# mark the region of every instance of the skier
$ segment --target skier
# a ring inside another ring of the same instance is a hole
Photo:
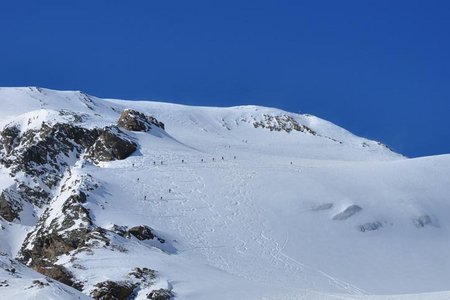
[[[221,159],[224,160],[224,157],[222,155]]]
[[[144,200],[148,199],[147,198],[146,194],[144,197]]]
[[[183,158],[181,162],[184,163],[184,159]]]
[[[236,159],[236,156],[234,156],[234,159]]]
[[[157,162],[153,161],[153,164],[156,165],[156,163]]]
[[[171,188],[169,188],[169,193],[171,193]]]

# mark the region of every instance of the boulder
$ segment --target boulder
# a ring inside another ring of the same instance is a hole
[[[137,285],[135,285],[127,281],[122,281],[116,282],[108,280],[103,282],[98,283],[95,285],[95,289],[91,292],[91,296],[95,299],[100,300],[124,300],[129,299]]]
[[[150,240],[156,237],[155,236],[153,233],[151,228],[147,226],[143,225],[139,225],[141,226],[136,226],[129,229],[128,232],[130,234],[140,240]]]
[[[130,156],[137,148],[137,144],[135,143],[116,127],[115,126],[105,127],[93,145],[88,149],[86,157],[91,159],[95,162],[102,162],[116,160],[121,160],[126,158]]]
[[[142,131],[146,132],[151,130],[152,126],[153,125],[162,129],[164,129],[164,123],[160,122],[155,118],[151,116],[148,116],[138,111],[131,109],[125,109],[121,114],[117,122],[118,126],[131,131]]]

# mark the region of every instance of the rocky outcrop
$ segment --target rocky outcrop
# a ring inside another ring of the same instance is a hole
[[[18,261],[49,277],[82,291],[84,285],[71,273],[72,267],[76,269],[74,261],[80,252],[91,253],[97,248],[106,248],[112,251],[127,252],[123,239],[119,243],[114,235],[118,234],[130,239],[135,238],[141,241],[154,240],[159,245],[165,242],[154,234],[150,227],[143,225],[130,228],[126,227],[123,234],[96,226],[86,203],[90,193],[99,186],[89,174],[83,173],[84,159],[99,162],[125,159],[137,149],[137,145],[130,136],[116,126],[110,126],[102,128],[85,128],[80,125],[83,119],[73,116],[73,122],[52,124],[44,122],[40,125],[24,131],[16,124],[10,124],[0,132],[0,163],[7,167],[15,183],[0,192],[0,217],[7,221],[15,221],[24,213],[33,214],[33,218],[28,218],[35,228],[28,233],[17,256]],[[145,288],[145,294],[151,291],[150,287],[155,277],[155,271],[145,268],[135,268],[124,282],[105,281],[96,285],[96,289],[92,295],[97,299],[127,299],[136,288]],[[156,126],[164,128],[163,124],[151,117],[145,116],[146,126]],[[63,256],[70,256],[70,261],[62,265],[59,260]]]
[[[70,286],[71,286],[79,290],[83,289],[80,283],[76,283],[74,280],[73,276],[67,269],[62,266],[49,263],[45,262],[46,261],[41,261],[38,266],[35,266],[34,269],[38,272],[48,277]]]
[[[115,233],[123,237],[128,238],[134,237],[141,241],[157,239],[161,244],[165,243],[165,240],[159,237],[155,234],[154,233],[151,227],[144,225],[135,226],[130,228],[126,226],[122,226],[114,225],[112,229],[111,230]]]
[[[103,129],[93,145],[88,149],[86,157],[93,160],[95,162],[102,162],[116,160],[121,160],[126,158],[132,154],[137,148],[137,144],[135,143],[115,126],[111,126]]]
[[[155,238],[155,237],[150,227],[146,226],[137,226],[130,228],[128,231],[128,233],[140,240],[147,240]]]
[[[8,126],[0,133],[1,139],[1,144],[5,150],[7,154],[11,153],[18,143],[17,138],[18,138],[20,133],[20,129],[15,125],[10,125],[12,126]]]
[[[359,226],[359,230],[362,232],[370,231],[374,231],[379,229],[384,226],[383,225],[381,222],[377,221],[375,222],[369,222]]]
[[[0,195],[0,216],[4,218],[7,221],[11,222],[15,219],[19,217],[19,214],[22,209],[20,202],[19,202],[11,195],[11,191],[12,190],[9,189],[2,191]]]
[[[150,289],[153,284],[156,277],[156,271],[146,268],[136,268],[128,274],[127,279],[120,281],[113,281],[109,280],[98,283],[94,285],[94,290],[89,294],[95,299],[100,299],[104,300],[109,299],[126,300],[136,296],[135,294],[140,290]],[[152,293],[153,291],[149,292]]]
[[[259,127],[267,129],[271,131],[283,131],[287,132],[296,131],[308,133],[313,135],[317,135],[315,131],[305,125],[299,124],[292,116],[286,115],[273,115],[263,114],[263,120],[255,121],[253,123],[254,128],[259,128]]]
[[[117,122],[118,126],[131,131],[142,131],[146,132],[151,130],[152,126],[155,126],[163,129],[165,128],[164,124],[152,116],[148,116],[138,111],[131,109],[125,109],[121,114]]]
[[[33,128],[22,133],[18,125],[13,123],[6,126],[0,133],[0,163],[8,168],[13,177],[20,173],[28,179],[18,180],[12,189],[16,190],[15,202],[7,194],[3,194],[0,200],[0,213],[5,219],[10,221],[17,217],[17,213],[22,207],[21,201],[25,201],[40,207],[50,201],[50,195],[48,191],[56,187],[73,164],[85,153],[87,158],[95,162],[107,161],[124,159],[130,155],[137,149],[137,145],[124,133],[114,126],[110,127],[89,129],[70,123],[58,123],[54,124],[42,123],[39,129]]]
[[[153,291],[147,295],[147,299],[156,300],[169,300],[173,298],[174,296],[174,295],[171,291],[164,289],[159,289]]]
[[[422,228],[426,226],[440,227],[439,226],[439,224],[436,218],[426,214],[424,214],[413,219],[413,224],[418,228]]]
[[[87,200],[87,192],[94,190],[97,186],[90,175],[81,175],[75,178],[69,177],[61,188],[60,196],[53,200],[55,207],[50,206],[45,211],[40,218],[38,223],[33,231],[28,234],[18,255],[18,259],[30,267],[54,279],[80,289],[80,285],[65,268],[57,263],[58,258],[62,255],[68,255],[76,251],[88,250],[94,244],[100,241],[106,244],[109,242],[105,235],[104,231],[93,223],[89,212],[84,206]]]
[[[126,281],[122,281],[116,282],[108,280],[103,282],[98,283],[95,285],[95,289],[91,292],[91,297],[98,300],[127,300],[132,295],[136,285]]]
[[[73,156],[79,158],[84,152],[88,153],[87,157],[97,161],[107,161],[124,159],[136,150],[137,146],[129,137],[115,126],[100,128],[88,129],[69,123],[61,123],[51,124],[43,123],[40,129],[32,129],[20,134],[20,131],[16,125],[9,125],[0,134],[0,144],[2,144],[4,150],[1,159],[2,164],[11,168],[13,175],[20,171],[28,175],[41,177],[44,182],[50,189],[58,182],[71,163],[73,163]]]

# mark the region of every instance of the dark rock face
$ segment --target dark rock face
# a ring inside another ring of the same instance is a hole
[[[35,267],[35,270],[40,273],[51,278],[70,286],[71,286],[80,290],[80,286],[76,284],[74,282],[72,274],[63,267],[63,266],[51,264],[45,264],[45,262],[41,262],[41,264],[37,267]]]
[[[117,127],[112,126],[104,128],[99,136],[93,145],[89,149],[86,156],[96,162],[100,162],[125,159],[133,153],[137,149],[137,145],[123,134]]]
[[[4,128],[0,135],[1,137],[1,142],[7,154],[11,153],[17,144],[17,137],[18,139],[20,133],[20,129],[17,126],[11,125]]]
[[[11,222],[19,216],[19,212],[20,212],[22,208],[18,202],[18,201],[13,198],[10,190],[5,190],[1,192],[0,197],[0,216],[4,218],[7,221]]]
[[[121,114],[117,123],[118,126],[131,131],[143,131],[147,132],[147,131],[151,130],[152,126],[153,125],[162,129],[164,129],[164,123],[160,122],[155,118],[151,116],[148,116],[138,111],[130,109],[125,109]]]
[[[20,136],[20,130],[14,125],[7,126],[0,134],[0,142],[3,146],[4,152],[1,158],[1,163],[7,167],[11,167],[12,175],[22,171],[26,174],[34,177],[39,176],[47,187],[51,188],[56,185],[70,165],[71,161],[71,154],[75,154],[78,159],[85,150],[88,154],[87,157],[97,161],[108,161],[118,159],[124,159],[136,150],[137,145],[115,126],[100,128],[89,129],[68,123],[58,123],[50,125],[43,122],[41,129],[35,130],[28,130]]]
[[[174,296],[172,292],[168,290],[162,289],[158,289],[160,290],[155,290],[150,293],[147,295],[147,299],[158,300],[169,300],[173,298]]]
[[[87,157],[96,162],[127,158],[138,146],[116,127],[87,129],[71,123],[61,123],[51,124],[43,123],[39,129],[32,129],[21,133],[19,125],[13,124],[7,125],[0,133],[0,163],[11,169],[11,177],[21,172],[29,179],[27,184],[23,181],[17,181],[13,186],[2,192],[0,196],[0,214],[6,221],[11,221],[18,217],[18,213],[22,210],[23,203],[27,202],[41,208],[50,201],[49,189],[53,189],[58,184],[74,162],[74,158],[80,158],[84,151],[88,153]]]
[[[17,134],[15,127],[8,127],[3,130],[1,143],[4,145],[6,155],[4,155],[2,161],[5,166],[11,167],[14,174],[20,171],[32,176],[41,176],[48,187],[52,187],[58,179],[57,178],[68,166],[68,159],[71,153],[75,152],[78,157],[82,151],[94,143],[99,134],[97,130],[89,130],[72,124],[60,123],[52,125],[43,123],[41,128],[36,130],[29,130],[20,135]]]
[[[95,299],[100,300],[126,300],[132,295],[136,285],[126,281],[115,282],[110,280],[98,283],[95,285],[95,289],[91,292],[91,296]]]
[[[54,279],[80,289],[80,285],[73,279],[71,274],[62,266],[56,264],[60,255],[69,254],[75,250],[78,251],[87,250],[94,240],[106,240],[101,229],[94,225],[90,216],[89,211],[82,205],[87,201],[87,196],[86,192],[95,188],[95,184],[91,182],[92,178],[88,175],[84,175],[75,180],[69,178],[61,188],[61,192],[68,192],[67,198],[63,200],[62,207],[56,209],[57,213],[52,218],[53,207],[48,207],[43,213],[33,231],[28,234],[23,244],[18,256],[19,260],[37,271]]]
[[[12,221],[18,218],[22,210],[39,219],[33,230],[26,237],[17,258],[20,262],[49,277],[80,290],[84,288],[66,267],[58,264],[58,259],[63,255],[73,256],[82,251],[89,252],[96,247],[109,248],[113,251],[125,249],[122,245],[114,243],[110,236],[116,232],[103,229],[94,223],[86,204],[90,192],[99,186],[89,174],[72,171],[80,167],[77,162],[84,157],[95,162],[125,159],[137,149],[137,144],[116,126],[90,129],[79,126],[76,122],[81,122],[82,118],[73,113],[75,123],[60,123],[52,124],[42,123],[41,127],[21,132],[19,125],[10,125],[0,132],[0,163],[10,169],[10,174],[15,180],[14,184],[0,192],[0,216],[7,221]],[[97,299],[128,299],[139,285],[149,289],[155,277],[155,271],[145,268],[137,268],[128,274],[129,279],[124,282],[107,281],[97,284],[92,296]],[[153,234],[149,226],[137,226],[130,229],[126,227],[120,235],[130,238],[134,236],[140,240],[157,238],[161,243],[165,242]],[[163,128],[163,124],[151,117],[146,117],[146,122]],[[23,208],[30,204],[37,208],[34,212]],[[57,205],[48,205],[56,201]]]

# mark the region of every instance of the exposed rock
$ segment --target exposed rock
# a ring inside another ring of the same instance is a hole
[[[110,280],[98,283],[94,287],[96,288],[89,294],[95,299],[129,299],[136,296],[134,291],[141,290],[151,290],[151,287],[154,283],[156,276],[156,271],[146,268],[141,268],[137,267],[128,274],[129,279],[121,281],[110,281]],[[174,296],[171,291],[161,289],[159,290],[151,291],[147,296],[148,299],[170,299]]]
[[[147,295],[147,299],[158,300],[169,300],[173,298],[174,296],[174,295],[171,291],[164,289],[158,289],[160,290],[155,290],[151,292]]]
[[[17,190],[17,195],[19,195],[20,201],[26,201],[33,204],[40,208],[50,200],[50,194],[41,187],[38,185],[34,185],[31,187],[26,184],[22,182],[18,182],[16,190]]]
[[[38,272],[42,274],[58,281],[65,284],[73,287],[79,289],[79,286],[75,284],[74,280],[73,279],[73,275],[62,266],[48,263],[42,260],[39,262],[39,266],[35,267],[34,269]]]
[[[11,222],[19,216],[19,212],[23,209],[22,208],[19,202],[13,198],[10,194],[10,190],[5,190],[1,192],[0,197],[0,216],[4,218],[7,221]]]
[[[376,222],[369,222],[359,226],[359,230],[363,232],[368,231],[373,231],[378,229],[382,227],[383,227],[382,223],[378,221]]]
[[[0,280],[0,287],[8,287],[9,285],[9,284],[8,280]]]
[[[333,217],[333,220],[345,220],[362,210],[362,209],[360,206],[356,205],[350,205],[344,210]]]
[[[155,235],[151,227],[144,225],[135,226],[131,228],[127,229],[129,227],[125,226],[114,225],[111,229],[111,231],[121,236],[126,238],[130,238],[132,236],[136,237],[137,239],[142,241],[145,240],[151,240],[156,238],[160,243],[165,243],[165,240]]]
[[[136,226],[129,229],[128,232],[135,237],[140,240],[147,240],[152,239],[156,236],[154,236],[150,227],[143,225],[139,226]]]
[[[116,160],[121,160],[126,158],[132,154],[137,148],[137,145],[115,126],[113,126],[104,128],[98,138],[95,142],[89,149],[87,153],[86,157],[91,159],[96,162],[102,162]]]
[[[127,275],[131,276],[130,277],[138,280],[141,282],[151,283],[156,277],[156,271],[143,267],[145,268],[141,268],[137,267]]]
[[[114,224],[112,228],[110,230],[115,233],[119,235],[119,236],[126,237],[128,236],[128,227],[126,226],[121,226]]]
[[[286,115],[277,115],[273,116],[273,115],[264,114],[264,120],[256,121],[253,122],[253,126],[256,128],[260,127],[268,129],[271,131],[282,131],[291,132],[292,130],[302,132],[308,133],[313,135],[317,135],[315,131],[305,125],[299,124],[292,116]]]
[[[127,251],[121,244],[113,245],[109,238],[112,232],[99,227],[92,221],[89,210],[85,207],[89,192],[98,187],[90,175],[73,172],[72,167],[86,152],[85,157],[96,162],[127,158],[137,149],[136,143],[116,126],[90,129],[69,123],[61,123],[51,124],[43,123],[40,128],[21,132],[20,127],[13,125],[7,127],[0,134],[0,162],[11,170],[11,174],[16,180],[14,184],[0,193],[0,216],[9,221],[17,219],[25,201],[43,210],[33,231],[29,232],[18,254],[18,260],[44,275],[81,290],[82,286],[65,266],[58,265],[58,259],[63,255],[73,256],[82,251],[90,252],[93,247],[110,247],[112,251],[118,250]],[[145,268],[136,268],[129,275],[130,279],[122,283],[109,282],[99,283],[95,293],[97,299],[125,299],[131,295],[136,286],[150,287],[155,277],[155,271]],[[162,243],[165,241],[155,236],[149,226],[137,226],[130,229],[126,228],[122,234],[128,238],[134,236],[140,240],[157,239]],[[146,117],[146,122],[163,128],[163,124],[151,117]],[[74,115],[73,122],[83,121]],[[65,116],[71,112],[60,112]],[[59,192],[51,195],[49,191]],[[56,204],[45,207],[51,202]],[[36,282],[34,286],[43,286]]]
[[[103,231],[92,223],[88,210],[82,205],[86,202],[87,196],[85,191],[93,188],[92,178],[88,175],[84,175],[79,178],[68,178],[62,187],[61,192],[65,191],[67,196],[62,196],[54,201],[61,202],[62,206],[58,209],[50,207],[43,213],[34,231],[30,232],[27,236],[18,255],[18,259],[37,271],[54,279],[79,289],[79,284],[77,284],[70,273],[62,266],[56,264],[59,256],[69,254],[75,250],[79,251],[86,250],[96,241],[105,240]]]
[[[44,288],[45,286],[49,286],[49,283],[45,282],[45,283],[39,280],[33,280],[32,283],[33,285],[30,287],[29,288],[35,287],[40,288]]]
[[[418,228],[422,228],[428,225],[435,227],[439,227],[439,225],[436,219],[428,215],[423,215],[413,219],[413,221],[414,225]]]
[[[87,157],[95,161],[109,161],[117,159],[123,159],[129,156],[137,149],[137,145],[127,136],[115,126],[100,128],[88,129],[69,123],[60,123],[52,124],[42,123],[41,129],[28,130],[20,136],[20,130],[15,126],[6,127],[1,133],[1,141],[4,146],[4,152],[1,158],[1,162],[7,167],[11,167],[12,176],[21,171],[30,176],[35,177],[40,177],[42,181],[47,187],[52,188],[58,183],[73,161],[73,156],[78,157],[87,150]]]
[[[152,116],[148,116],[138,111],[131,109],[125,109],[121,114],[117,123],[118,126],[131,131],[143,131],[147,132],[147,131],[151,130],[152,126],[153,125],[158,127],[164,129],[164,124]]]
[[[107,280],[103,282],[97,283],[94,290],[90,294],[94,299],[101,300],[125,300],[129,298],[133,293],[133,292],[137,285],[131,283],[127,281],[122,281],[116,282]]]
[[[7,154],[11,153],[18,143],[17,139],[20,133],[20,130],[17,125],[12,124],[7,126],[3,129],[3,130],[0,135],[1,136],[1,140],[0,141]]]
[[[129,229],[128,233],[140,240],[150,240],[156,238],[161,243],[165,243],[165,240],[154,235],[151,228],[145,225],[139,225],[141,226],[136,226]]]

